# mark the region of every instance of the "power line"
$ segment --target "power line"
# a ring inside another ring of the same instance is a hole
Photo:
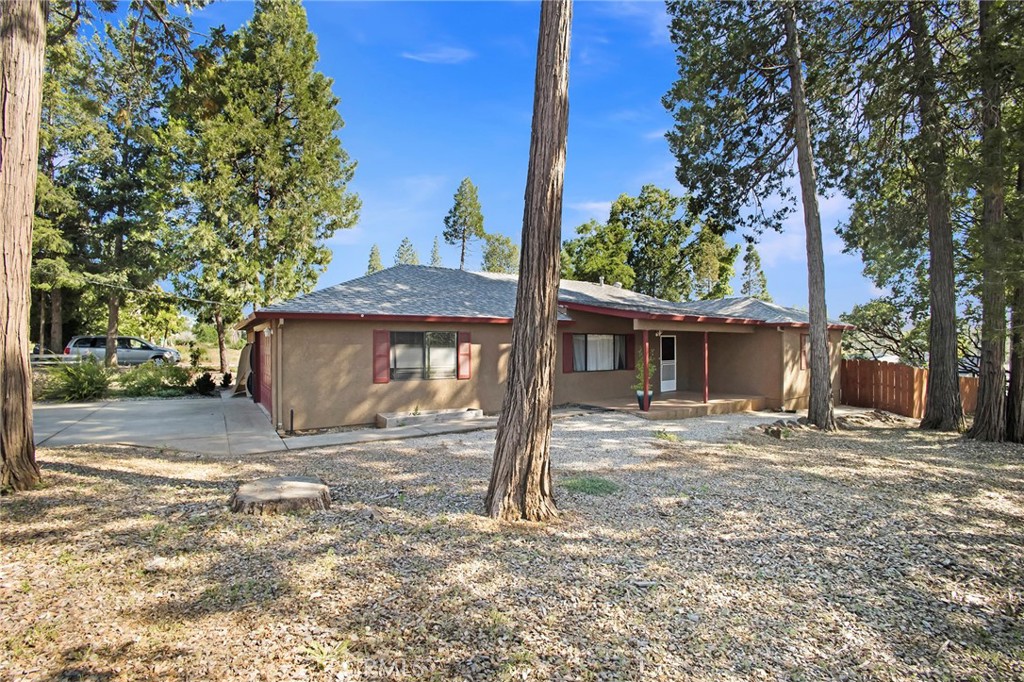
[[[193,302],[218,306],[224,306],[223,302],[193,298],[162,290],[158,292],[150,289],[139,289],[110,283],[95,278],[83,273],[82,277],[87,281],[97,285],[115,289],[154,296],[184,300]]]

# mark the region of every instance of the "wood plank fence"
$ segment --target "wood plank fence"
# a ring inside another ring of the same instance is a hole
[[[866,360],[845,360],[841,362],[840,379],[841,389],[840,402],[847,405],[879,409],[918,419],[923,418],[927,384],[928,370],[894,363]],[[978,379],[974,377],[960,377],[961,397],[965,413],[974,414],[977,402]]]

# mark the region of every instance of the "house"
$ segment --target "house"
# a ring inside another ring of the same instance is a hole
[[[517,282],[516,276],[421,266],[401,265],[259,309],[240,325],[253,343],[253,393],[279,430],[300,430],[373,423],[378,413],[476,407],[487,413],[499,413],[503,401]],[[672,400],[708,405],[719,396],[739,396],[738,408],[805,408],[809,397],[807,313],[750,298],[674,303],[640,294],[615,285],[562,280],[559,293],[558,352],[555,381],[555,404],[638,405],[634,394],[635,364],[647,347],[655,405],[669,404]],[[842,325],[829,325],[833,386],[837,385]]]

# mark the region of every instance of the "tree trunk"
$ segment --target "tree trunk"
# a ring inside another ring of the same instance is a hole
[[[907,6],[912,42],[915,84],[920,129],[918,140],[920,157],[918,161],[923,179],[927,209],[930,260],[929,271],[930,301],[929,365],[925,411],[920,428],[948,431],[963,431],[965,426],[957,367],[957,345],[951,205],[946,185],[947,157],[943,135],[944,112],[938,101],[936,86],[937,75],[932,52],[932,39],[925,14],[927,3],[913,0]]]
[[[468,237],[464,234],[461,241],[460,269],[461,270],[465,270],[465,261]]]
[[[1011,442],[1020,443],[1024,442],[1024,328],[1024,286],[1016,286],[1013,291],[1011,306],[1012,315],[1011,320],[1011,343],[1010,376],[1006,408],[1006,440]]]
[[[982,59],[982,109],[981,113],[982,135],[981,151],[983,208],[980,226],[982,251],[982,331],[977,410],[968,437],[979,440],[1001,442],[1005,439],[1006,415],[1005,399],[1006,385],[1004,366],[1006,351],[1006,286],[1002,254],[1006,248],[1003,223],[1004,207],[1004,167],[1001,111],[1002,95],[999,78],[1000,62],[998,45],[994,39],[998,34],[991,0],[979,0],[979,28]]]
[[[550,0],[541,3],[541,9],[530,154],[523,221],[521,267],[512,332],[510,361],[502,412],[499,421],[490,481],[485,500],[486,512],[492,517],[507,520],[543,521],[557,517],[550,470],[551,413],[555,370],[562,203],[568,116],[568,71],[572,0]]]
[[[119,318],[120,296],[116,289],[112,291],[108,298],[108,320],[106,334],[105,357],[104,362],[106,366],[111,367],[117,366],[117,342]]]
[[[31,250],[35,195],[47,8],[46,1],[0,2],[0,214],[2,221],[0,228],[0,387],[0,490],[28,490],[40,483],[40,470],[35,460],[32,414],[32,386],[28,354]]]
[[[40,354],[45,351],[46,345],[45,332],[46,324],[45,326],[46,316],[45,312],[46,306],[46,292],[41,289],[39,293],[38,320],[38,324],[37,341]]]
[[[61,353],[64,347],[62,318],[63,314],[62,305],[62,289],[56,287],[50,291],[51,317],[50,324],[50,340],[51,348],[54,352]]]
[[[837,429],[834,415],[832,393],[832,377],[828,339],[828,324],[825,297],[825,275],[820,216],[816,191],[816,178],[803,79],[801,50],[796,20],[796,4],[790,2],[783,11],[787,44],[797,155],[806,237],[810,334],[810,391],[808,420],[823,430],[832,431]]]
[[[222,314],[219,308],[214,311],[214,319],[218,342],[220,370],[222,374],[228,373],[228,367],[226,355],[225,328]]]

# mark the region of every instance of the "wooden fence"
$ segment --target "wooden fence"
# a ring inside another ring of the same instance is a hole
[[[841,403],[853,406],[875,408],[918,419],[923,418],[928,374],[927,370],[899,364],[866,360],[843,360],[841,364]],[[977,402],[978,379],[974,377],[960,377],[960,391],[965,413],[971,414],[975,411]]]

